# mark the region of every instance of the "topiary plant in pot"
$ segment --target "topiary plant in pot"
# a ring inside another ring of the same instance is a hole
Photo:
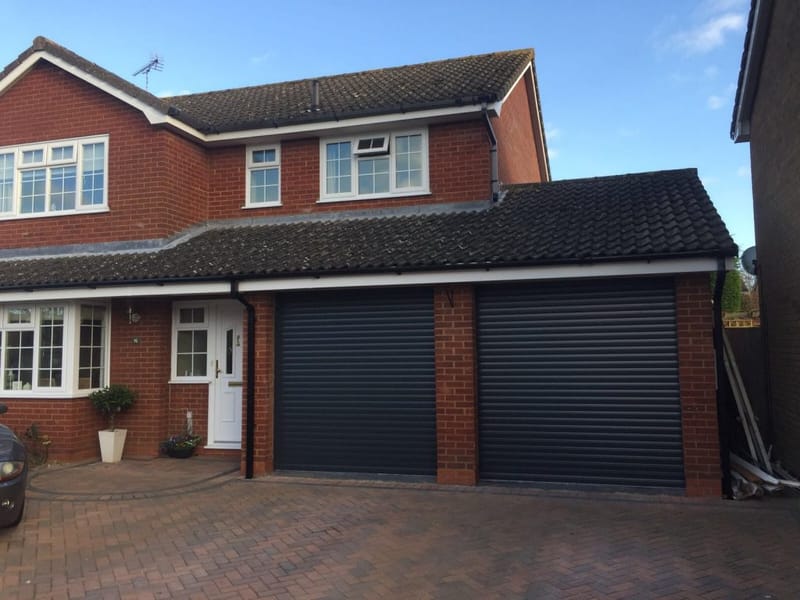
[[[127,429],[116,429],[115,424],[115,417],[128,409],[135,403],[136,393],[126,385],[118,384],[112,384],[88,394],[89,399],[97,411],[108,419],[108,428],[98,432],[100,443],[102,461],[112,463],[120,462],[127,433]]]

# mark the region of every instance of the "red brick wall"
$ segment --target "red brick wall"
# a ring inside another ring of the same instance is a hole
[[[107,176],[109,212],[92,214],[0,220],[0,234],[6,247],[26,247],[120,240],[134,240],[164,237],[185,228],[192,223],[206,218],[208,175],[204,150],[166,131],[152,128],[140,112],[51,65],[41,62],[0,97],[0,146],[103,134],[109,134],[109,150]]]
[[[169,392],[171,333],[171,302],[167,300],[151,300],[135,298],[130,304],[142,318],[137,324],[128,323],[128,302],[124,300],[115,300],[112,305],[111,331],[112,335],[110,383],[126,384],[137,392],[137,400],[133,407],[117,419],[117,426],[128,429],[124,455],[130,457],[155,457],[158,453],[159,442],[166,438],[170,430]]]
[[[241,210],[245,203],[246,186],[245,147],[239,146],[209,150],[210,170],[209,219],[220,219],[372,209],[402,206],[482,200],[490,198],[490,171],[489,140],[483,123],[477,120],[441,125],[432,125],[429,129],[429,177],[431,194],[422,196],[398,197],[384,199],[318,203],[320,195],[320,143],[318,138],[284,141],[281,146],[281,206]]]
[[[436,408],[438,483],[449,484],[474,485],[477,481],[477,433],[475,327],[474,293],[471,284],[435,287],[434,306],[435,336]]]
[[[762,320],[767,358],[767,371],[776,457],[795,475],[800,475],[800,352],[800,247],[797,238],[800,227],[800,81],[800,44],[797,31],[800,27],[800,3],[784,0],[775,2],[752,116],[750,145],[756,241],[758,249],[758,276],[761,294]]]
[[[538,182],[543,179],[540,172],[532,120],[531,76],[528,72],[518,83],[509,95],[503,105],[500,116],[493,118],[492,123],[498,142],[498,153],[499,179],[502,184],[508,184]]]
[[[247,295],[247,300],[255,308],[255,337],[256,341],[255,352],[255,392],[254,475],[260,475],[274,471],[274,350],[275,338],[274,331],[275,309],[274,294],[268,293]],[[246,413],[243,409],[242,460],[241,469],[245,473],[246,421]],[[243,364],[245,393],[242,397],[246,403],[247,377],[247,353],[245,353]],[[248,348],[246,313],[245,315],[244,331],[246,343],[244,348]]]
[[[708,273],[682,275],[676,278],[676,300],[678,335],[679,371],[682,419],[685,482],[687,496],[710,496],[719,497],[721,493],[721,477],[716,392],[715,357],[713,343],[712,293]]]

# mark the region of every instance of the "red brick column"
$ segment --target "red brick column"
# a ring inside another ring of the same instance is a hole
[[[708,273],[680,275],[676,279],[676,294],[680,388],[681,400],[684,466],[687,496],[721,496],[721,475],[718,424],[716,401],[715,357],[713,343],[713,321],[712,292]]]
[[[274,334],[275,310],[274,295],[269,293],[247,295],[247,300],[255,308],[255,400],[254,461],[253,467],[254,475],[263,475],[274,471]],[[246,458],[246,426],[247,354],[245,345],[243,365],[244,374],[243,417],[241,473],[245,474]],[[247,336],[247,317],[245,312],[244,330],[246,342],[251,343]]]
[[[437,454],[437,482],[445,484],[474,485],[477,481],[477,414],[476,399],[474,291],[471,285],[455,285],[435,287],[435,356],[436,390]]]

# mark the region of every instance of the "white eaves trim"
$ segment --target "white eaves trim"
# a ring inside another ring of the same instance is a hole
[[[318,289],[337,289],[470,283],[487,283],[535,281],[567,279],[602,278],[646,276],[662,276],[683,273],[712,272],[717,271],[717,258],[695,258],[691,259],[669,259],[661,261],[634,261],[578,265],[559,265],[517,268],[473,269],[421,272],[350,275],[330,275],[246,280],[239,282],[238,291],[242,293],[265,291],[284,291]],[[59,288],[25,291],[0,292],[0,302],[14,302],[100,298],[210,295],[226,295],[231,293],[231,283],[227,281],[183,283],[158,285],[152,284],[90,287]],[[727,271],[735,268],[733,258],[727,258],[725,264]]]
[[[471,105],[405,112],[335,121],[317,122],[279,127],[266,127],[241,131],[212,134],[205,134],[179,120],[60,58],[46,51],[37,51],[30,55],[0,82],[0,95],[40,60],[45,60],[106,93],[142,112],[151,125],[167,125],[205,143],[216,143],[247,140],[278,135],[282,136],[315,132],[322,132],[345,128],[371,127],[389,122],[395,123],[482,112],[482,105]],[[499,114],[502,102],[494,103],[486,108]]]

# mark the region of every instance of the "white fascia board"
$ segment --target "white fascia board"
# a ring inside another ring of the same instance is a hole
[[[413,111],[331,121],[307,123],[303,124],[256,129],[207,135],[202,138],[206,143],[218,143],[245,140],[256,138],[282,137],[290,135],[303,134],[323,134],[328,131],[359,128],[367,129],[379,127],[385,128],[387,124],[392,125],[403,122],[421,120],[432,120],[453,115],[478,114],[483,110],[481,105],[463,106]],[[487,107],[491,110],[499,110],[498,102]]]
[[[480,269],[359,275],[336,275],[312,277],[300,277],[242,281],[238,288],[240,292],[273,291],[316,289],[426,285],[466,283],[484,283],[591,278],[673,275],[681,273],[710,272],[717,270],[717,260],[713,258],[677,259],[651,262],[641,261],[579,265],[561,265],[518,268]],[[733,259],[728,259],[725,264],[727,269],[734,268]]]
[[[503,105],[509,97],[519,83],[522,78],[530,71],[532,75],[532,65],[530,62],[521,72],[514,82],[509,88],[505,96],[500,100],[496,103],[496,107],[495,109],[498,116],[499,116]]]
[[[673,275],[683,273],[712,272],[717,270],[718,264],[716,258],[695,258],[652,261],[611,262],[581,265],[558,265],[517,268],[473,269],[421,272],[365,274],[361,275],[331,275],[244,280],[238,283],[238,292],[278,291],[372,287],[408,286],[465,283],[485,283],[595,278]],[[215,282],[177,283],[160,285],[152,284],[88,287],[76,287],[0,292],[0,303],[37,301],[103,298],[186,296],[231,294],[231,284],[228,280]],[[727,271],[735,268],[734,258],[727,258],[725,264]]]
[[[205,295],[210,294],[229,294],[231,289],[230,282],[179,283],[160,285],[152,284],[111,286],[35,289],[28,291],[22,291],[0,292],[0,302],[16,302],[62,300],[128,297],[148,297]]]

